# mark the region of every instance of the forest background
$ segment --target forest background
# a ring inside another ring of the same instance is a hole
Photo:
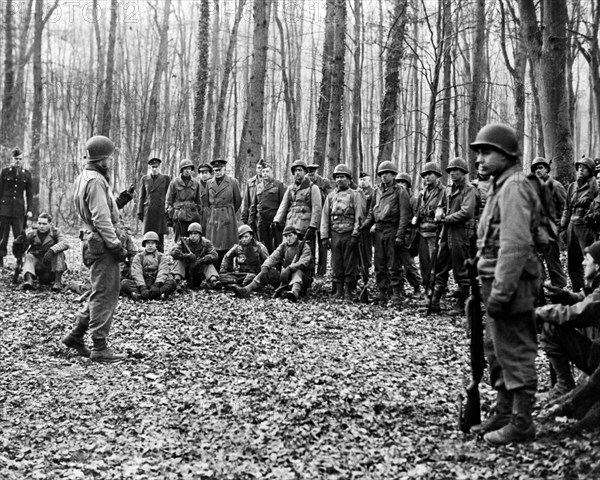
[[[122,190],[145,173],[150,156],[163,159],[163,172],[175,176],[180,159],[191,158],[197,164],[221,157],[228,159],[228,171],[243,183],[261,157],[274,166],[276,177],[289,182],[289,164],[299,158],[322,165],[321,174],[330,175],[335,165],[345,161],[356,175],[363,170],[373,174],[379,161],[393,160],[419,184],[419,168],[428,160],[446,163],[457,155],[468,160],[474,175],[474,158],[468,147],[481,125],[497,121],[515,126],[521,139],[524,169],[536,155],[552,159],[553,173],[565,184],[574,178],[573,160],[583,155],[599,156],[598,133],[600,122],[600,3],[595,0],[478,0],[455,2],[448,0],[133,0],[3,0],[1,4],[0,67],[0,156],[3,167],[8,164],[12,147],[23,147],[35,184],[35,211],[51,211],[57,224],[74,225],[78,221],[71,202],[72,181],[82,169],[84,142],[94,133],[112,137],[118,148],[112,173],[115,190]],[[135,207],[130,205],[124,213],[131,218]]]

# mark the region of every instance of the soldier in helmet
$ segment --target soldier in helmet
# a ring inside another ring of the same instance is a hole
[[[116,226],[119,221],[118,208],[108,181],[110,168],[115,147],[110,139],[99,134],[89,139],[86,144],[86,163],[83,171],[76,179],[74,187],[74,203],[77,211],[84,224],[83,237],[83,260],[89,271],[92,290],[84,309],[76,314],[77,323],[75,327],[63,340],[64,345],[75,349],[80,355],[88,357],[93,361],[111,363],[123,360],[127,356],[114,353],[107,345],[107,341],[118,300],[120,285],[120,277],[119,264],[127,258],[127,250],[120,240]],[[91,353],[84,341],[84,335],[90,329],[93,342],[93,347]]]
[[[188,237],[181,237],[179,241],[170,253],[175,262],[173,270],[173,276],[176,284],[180,285],[182,280],[186,277],[188,287],[196,290],[205,279],[208,287],[215,290],[220,290],[222,287],[215,265],[218,261],[218,254],[212,242],[204,236],[200,224],[196,222],[192,222],[187,229]]]
[[[408,225],[405,238],[405,246],[397,248],[403,270],[403,274],[408,282],[412,286],[415,295],[419,295],[421,291],[421,278],[414,259],[416,252],[411,251],[416,239],[416,228],[412,223],[412,219],[416,211],[418,199],[411,193],[412,185],[412,180],[410,175],[405,172],[400,172],[396,177],[396,183],[405,188],[409,196],[410,202],[410,215],[411,221]]]
[[[334,300],[344,300],[344,288],[346,300],[353,301],[355,295],[357,280],[356,276],[357,268],[357,259],[361,219],[364,218],[363,203],[360,193],[349,188],[352,175],[350,170],[344,163],[335,167],[333,177],[337,186],[327,197],[323,205],[320,230],[321,242],[326,250],[331,249],[331,263],[333,274],[333,281],[335,289]]]
[[[378,166],[377,173],[381,179],[381,183],[376,189],[369,213],[360,229],[369,230],[374,223],[375,227],[374,244],[375,249],[374,258],[376,281],[379,293],[376,302],[380,304],[384,304],[391,300],[394,305],[399,306],[403,298],[403,289],[400,259],[397,250],[405,246],[407,229],[410,221],[410,200],[407,191],[395,183],[395,178],[398,173],[397,167],[390,161],[384,161]],[[390,287],[392,295],[390,299]]]
[[[308,165],[308,172],[307,177],[312,183],[318,187],[321,193],[321,199],[323,203],[333,188],[329,179],[325,178],[318,174],[319,165],[315,163]],[[327,251],[322,244],[319,232],[317,228],[317,241],[315,246],[316,250],[312,250],[315,254],[315,260],[317,263],[317,275],[325,275],[327,268]],[[350,188],[355,189],[355,185],[352,185],[352,180],[350,180]]]
[[[172,180],[168,188],[166,200],[167,210],[167,214],[173,225],[175,236],[175,243],[187,232],[188,228],[191,223],[200,221],[202,208],[200,186],[197,180],[193,178],[194,165],[192,161],[188,159],[184,159],[180,162],[179,169],[180,175]]]
[[[541,223],[542,208],[538,194],[519,166],[519,148],[516,132],[506,125],[491,124],[482,128],[471,145],[484,169],[493,179],[478,227],[478,270],[482,285],[482,297],[486,306],[487,316],[484,346],[489,368],[490,385],[497,391],[496,403],[489,418],[471,431],[484,435],[485,442],[495,445],[529,441],[535,437],[535,427],[531,416],[537,385],[537,378],[535,362],[537,351],[537,330],[534,314],[534,305],[540,285],[541,270],[537,255],[534,232]]]
[[[152,231],[144,233],[142,243],[143,251],[137,254],[133,259],[131,267],[131,279],[124,279],[121,283],[121,292],[135,300],[146,300],[150,299],[159,300],[165,300],[167,296],[175,291],[176,287],[176,283],[171,274],[172,264],[169,256],[159,251],[160,238],[158,234]]]
[[[584,249],[594,241],[594,229],[589,227],[588,215],[594,200],[599,191],[597,182],[594,176],[595,164],[591,158],[584,157],[575,162],[576,172],[576,179],[567,189],[565,206],[560,224],[560,230],[566,238],[567,250],[567,267],[574,291],[579,292],[584,286],[584,275],[582,263],[584,258]]]
[[[148,162],[151,171],[150,174],[144,175],[141,180],[141,185],[138,203],[138,219],[143,222],[142,231],[146,233],[151,231],[157,234],[159,238],[158,252],[164,252],[164,235],[168,234],[168,230],[165,206],[167,192],[171,181],[169,176],[160,173],[160,166],[162,162],[159,158],[151,158]]]
[[[221,264],[219,272],[219,279],[225,288],[230,288],[234,285],[248,286],[252,281],[260,271],[261,266],[267,258],[269,254],[267,248],[260,242],[255,239],[253,230],[247,225],[241,225],[238,230],[238,236],[239,242],[230,249],[225,255]]]

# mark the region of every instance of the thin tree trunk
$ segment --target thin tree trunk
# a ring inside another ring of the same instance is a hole
[[[192,160],[198,160],[201,154],[205,104],[208,78],[209,60],[208,56],[210,35],[209,12],[209,5],[208,0],[202,0],[199,23],[198,44],[198,61],[196,73],[196,81],[194,111],[192,155]],[[217,30],[214,35],[218,35]]]
[[[444,30],[443,59],[442,60],[443,80],[442,78],[443,88],[442,113],[441,124],[441,139],[440,158],[442,163],[448,162],[450,155],[450,126],[451,109],[452,60],[453,26],[452,22],[450,0],[442,0],[442,13]]]
[[[43,0],[35,0],[33,56],[33,107],[31,124],[32,132],[32,143],[30,159],[30,168],[32,176],[33,204],[30,208],[35,218],[39,209],[40,175],[41,170],[40,165],[40,154],[41,132],[43,120],[43,93],[42,70],[42,45],[43,23]]]
[[[481,100],[484,89],[482,82],[486,61],[485,56],[485,0],[477,0],[475,4],[475,34],[473,40],[473,45],[471,88],[469,96],[468,138],[468,142],[475,138],[477,133],[481,127],[481,110],[484,106]],[[476,171],[475,160],[476,162],[476,153],[468,148],[469,156],[469,166],[471,171]]]
[[[111,0],[111,12],[107,50],[106,72],[105,93],[102,110],[102,119],[99,130],[101,134],[110,137],[112,117],[112,107],[114,91],[114,75],[115,55],[116,33],[118,14],[118,0]]]
[[[362,5],[362,0],[354,0],[354,7],[355,26],[354,31],[355,38],[354,59],[354,77],[352,103],[352,122],[351,145],[350,166],[354,179],[358,178],[360,168],[362,168],[362,147],[361,143],[362,129],[362,114],[361,116],[362,102],[361,92],[362,86],[362,30],[363,26]]]
[[[4,87],[2,103],[2,108],[0,132],[0,145],[10,148],[9,143],[13,141],[13,137],[12,133],[14,126],[12,119],[12,115],[15,91],[14,35],[13,34],[14,28],[15,12],[13,0],[6,0],[4,29],[5,31],[5,47],[4,70]]]

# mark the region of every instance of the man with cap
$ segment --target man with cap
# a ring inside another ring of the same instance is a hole
[[[484,434],[484,440],[492,446],[532,440],[535,436],[535,427],[531,416],[537,385],[537,375],[535,363],[537,352],[537,333],[534,308],[540,286],[541,269],[537,255],[535,232],[541,223],[543,212],[538,193],[519,166],[520,153],[516,131],[510,127],[500,124],[488,124],[480,130],[471,145],[484,169],[493,179],[477,230],[478,260],[477,267],[481,284],[481,294],[486,307],[486,318],[484,348],[487,359],[490,383],[497,393],[496,402],[491,414],[481,425],[471,428],[475,433]]]
[[[446,190],[441,182],[442,173],[439,165],[434,162],[426,162],[420,174],[425,184],[417,196],[416,211],[411,223],[417,228],[417,239],[419,262],[422,281],[426,290],[432,295],[434,278],[430,278],[434,259],[434,255],[441,227],[441,221],[446,202]]]
[[[256,164],[256,173],[247,180],[242,203],[240,220],[245,224],[248,225],[252,228],[253,232],[257,231],[256,223],[255,222],[256,218],[250,218],[250,212],[251,206],[255,199],[257,190],[262,181],[262,169],[266,162],[260,158]]]
[[[260,272],[246,287],[234,286],[235,291],[238,296],[245,298],[253,291],[260,289],[268,284],[277,287],[274,298],[283,297],[296,303],[302,293],[303,295],[311,285],[313,280],[314,261],[311,249],[308,243],[299,240],[298,232],[295,227],[288,225],[283,230],[284,240],[270,256],[265,261],[260,268]]]
[[[200,220],[202,208],[200,186],[197,180],[193,178],[194,165],[192,161],[188,159],[184,159],[180,161],[179,169],[180,175],[172,180],[167,191],[166,201],[167,209],[167,216],[172,222],[175,234],[175,243],[181,237],[185,235],[188,230],[189,225]]]
[[[361,230],[360,237],[359,248],[361,248],[363,253],[363,259],[365,263],[365,268],[368,272],[372,265],[373,251],[373,235],[370,230]],[[371,177],[368,173],[363,171],[359,175],[359,192],[362,193],[364,201],[364,208],[365,216],[369,211],[371,206],[371,202],[374,195],[374,190],[371,183]]]
[[[218,253],[219,257],[217,264],[218,267],[223,257],[231,247],[237,243],[237,238],[238,228],[236,214],[240,208],[242,201],[239,185],[236,179],[225,174],[225,169],[227,161],[223,159],[218,159],[211,162],[213,169],[214,177],[209,183],[208,191],[210,212],[207,227],[207,237],[211,239]]]
[[[23,232],[26,223],[26,219],[32,216],[31,210],[33,201],[33,190],[32,177],[30,172],[22,167],[23,153],[20,148],[17,147],[12,150],[11,157],[11,164],[0,171],[0,268],[3,267],[3,260],[7,253],[8,241],[11,228],[14,240]]]
[[[543,157],[536,157],[531,164],[531,172],[535,174],[542,182],[546,183],[551,192],[554,203],[554,209],[557,217],[551,220],[559,227],[565,205],[566,195],[566,191],[564,187],[561,183],[550,176],[550,162]],[[545,262],[547,267],[548,274],[551,284],[556,287],[564,288],[567,284],[567,279],[562,267],[560,260],[560,248],[557,240],[550,240],[540,256],[540,261]]]
[[[281,203],[274,218],[273,225],[278,229],[280,225],[293,226],[298,235],[306,237],[311,246],[311,252],[315,252],[316,236],[316,232],[320,225],[321,220],[322,204],[321,192],[318,186],[313,184],[307,177],[308,169],[306,162],[302,160],[297,160],[292,163],[291,170],[294,177],[294,183],[288,187]]]
[[[535,312],[538,325],[543,326],[540,343],[553,367],[557,381],[546,397],[546,400],[551,400],[567,393],[575,387],[571,369],[571,363],[589,376],[600,366],[600,240],[586,247],[583,263],[585,283],[584,292],[573,293],[561,288],[545,285],[550,291],[549,298],[554,304],[538,307]]]
[[[206,232],[208,220],[210,215],[209,196],[209,183],[213,176],[213,167],[208,163],[203,163],[198,168],[198,179],[200,187],[201,205],[202,205],[200,223],[204,232]]]
[[[584,157],[575,162],[576,174],[576,180],[569,185],[566,194],[566,202],[560,225],[561,235],[566,236],[567,252],[567,269],[574,291],[579,293],[584,285],[583,269],[582,265],[585,247],[589,246],[594,240],[594,229],[589,227],[589,222],[587,218],[595,198],[599,192],[597,181],[594,176],[595,164],[591,158]]]
[[[315,163],[307,165],[308,169],[307,177],[312,183],[318,187],[321,193],[322,205],[333,188],[329,179],[323,177],[318,174],[319,165]],[[317,275],[325,275],[327,268],[327,250],[322,246],[319,230],[317,230],[317,239],[314,252],[315,252],[315,260],[317,263]]]
[[[260,242],[255,239],[253,230],[247,225],[241,225],[238,230],[238,236],[239,242],[230,249],[225,255],[222,260],[219,272],[219,278],[222,284],[227,288],[231,288],[235,285],[248,286],[260,271],[261,266],[269,255],[267,248]]]
[[[266,247],[269,253],[273,252],[282,241],[281,231],[277,228],[273,228],[273,221],[280,205],[285,195],[286,189],[282,182],[274,178],[272,166],[264,164],[261,171],[262,181],[257,185],[256,194],[250,209],[249,224],[256,222],[258,238]]]
[[[127,356],[114,353],[107,344],[107,340],[118,301],[120,286],[120,263],[126,259],[128,252],[120,240],[117,225],[119,221],[118,208],[108,181],[112,159],[115,148],[113,142],[105,136],[99,135],[90,138],[86,144],[86,163],[83,170],[74,181],[74,202],[76,210],[84,224],[83,236],[83,262],[89,269],[91,288],[91,293],[85,307],[76,314],[76,327],[63,338],[63,343],[67,346],[75,349],[80,355],[85,356],[96,362],[112,363],[122,360]],[[91,352],[85,344],[84,335],[89,329],[91,332],[93,347]]]
[[[150,231],[155,232],[159,238],[158,252],[164,253],[164,235],[168,234],[168,230],[165,206],[167,192],[171,181],[169,176],[160,173],[161,160],[158,158],[152,158],[147,162],[151,170],[150,174],[144,175],[141,180],[141,185],[138,203],[138,209],[137,216],[139,220],[143,222],[142,231],[144,234]]]
[[[377,173],[381,179],[381,184],[375,189],[375,193],[370,210],[361,228],[364,231],[369,230],[375,224],[374,247],[374,258],[376,282],[379,291],[376,302],[382,305],[391,300],[394,305],[400,306],[404,294],[401,267],[398,249],[405,246],[407,229],[410,221],[410,200],[407,191],[395,182],[395,178],[398,173],[397,167],[390,161],[384,161],[377,167]],[[392,295],[390,299],[390,287]]]

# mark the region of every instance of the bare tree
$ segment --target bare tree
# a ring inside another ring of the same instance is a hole
[[[101,110],[102,112],[101,122],[99,128],[99,132],[103,135],[110,137],[112,117],[112,106],[114,90],[114,75],[115,55],[116,33],[118,8],[118,4],[117,0],[111,0],[111,4],[110,11],[111,11],[107,52],[106,70],[105,93]]]
[[[15,10],[13,0],[6,0],[5,17],[4,30],[5,28],[5,47],[4,70],[4,85],[0,131],[0,144],[9,148],[8,143],[12,141],[12,130],[14,127],[14,115],[15,89],[14,34],[13,36]]]
[[[208,58],[210,34],[209,23],[210,18],[209,11],[209,4],[208,0],[202,0],[199,23],[198,42],[198,62],[196,72],[196,80],[194,110],[194,125],[193,136],[192,157],[195,161],[200,157],[202,146],[202,137],[204,122],[204,114],[209,68]],[[215,36],[219,33],[215,31]]]
[[[362,144],[362,98],[361,94],[362,84],[363,54],[363,37],[362,33],[363,27],[362,0],[354,0],[354,17],[355,21],[354,34],[354,79],[352,97],[352,112],[351,145],[349,162],[354,178],[358,178],[359,172],[363,165]]]

